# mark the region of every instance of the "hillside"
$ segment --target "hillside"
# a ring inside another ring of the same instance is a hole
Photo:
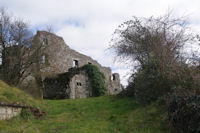
[[[23,103],[34,106],[40,105],[42,101],[34,98],[23,91],[15,87],[10,86],[5,83],[4,82],[0,80],[0,101],[3,102],[18,102]]]
[[[124,97],[125,98],[120,98],[112,96],[105,96],[94,98],[82,99],[50,100],[41,100],[35,99],[31,97],[22,91],[14,87],[11,87],[4,83],[5,82],[0,81],[0,101],[15,102],[20,102],[35,106],[39,106],[42,110],[47,112],[47,116],[45,118],[24,120],[19,116],[7,121],[0,121],[0,132],[9,132],[13,133],[17,132],[34,133],[81,133],[118,133],[127,133],[131,132],[136,133],[147,133],[168,132],[165,122],[166,116],[166,112],[155,104],[147,105],[149,106],[144,107],[136,103],[135,99]]]

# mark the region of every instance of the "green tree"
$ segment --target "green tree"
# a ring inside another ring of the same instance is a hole
[[[196,37],[188,31],[187,22],[182,19],[173,19],[170,14],[159,17],[141,18],[135,17],[131,20],[127,21],[123,23],[115,30],[114,35],[112,39],[112,44],[109,48],[113,49],[120,61],[127,61],[135,63],[136,62],[139,66],[137,72],[132,74],[134,78],[132,78],[131,86],[135,93],[136,97],[139,100],[143,102],[148,103],[154,100],[170,91],[173,87],[182,82],[183,77],[177,75],[187,76],[189,75],[184,74],[184,69],[185,61],[181,51],[186,44],[191,44],[195,41]]]

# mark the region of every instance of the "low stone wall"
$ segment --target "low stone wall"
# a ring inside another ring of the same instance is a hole
[[[22,110],[22,108],[20,107],[15,107],[1,106],[0,104],[0,120],[4,120],[9,119],[20,114]]]
[[[24,104],[16,103],[10,103],[4,102],[0,102],[0,120],[4,120],[9,119],[20,114],[23,108],[27,108],[28,106]]]
[[[24,109],[30,109],[30,111],[34,116],[35,118],[39,118],[47,114],[46,113],[46,112],[41,111],[39,108],[34,108],[36,107],[29,106],[25,104],[19,103],[14,103],[0,102],[0,120],[3,120],[10,119],[15,116],[19,115],[22,111]]]

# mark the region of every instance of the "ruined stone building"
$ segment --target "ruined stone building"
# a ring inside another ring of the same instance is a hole
[[[53,98],[59,95],[63,95],[57,93],[66,93],[68,98],[84,98],[92,96],[91,85],[87,74],[83,71],[73,76],[70,80],[70,86],[62,85],[65,79],[66,74],[70,68],[76,67],[80,67],[86,64],[92,64],[98,67],[100,71],[104,74],[105,78],[105,82],[107,93],[111,95],[119,93],[121,91],[121,87],[119,74],[116,73],[112,74],[110,68],[101,66],[98,62],[94,60],[90,57],[82,54],[72,49],[64,42],[63,38],[51,33],[43,31],[38,31],[34,38],[35,42],[32,47],[41,47],[42,49],[40,50],[41,58],[39,61],[39,68],[35,65],[32,66],[28,73],[29,75],[20,82],[20,86],[23,88],[32,88],[31,94],[37,92],[37,95],[42,95],[46,98]],[[43,82],[38,84],[37,80],[38,72]],[[34,88],[41,88],[43,89],[34,90]],[[48,78],[52,82],[46,82]],[[62,76],[62,80],[58,79]],[[63,91],[56,91],[60,89]]]

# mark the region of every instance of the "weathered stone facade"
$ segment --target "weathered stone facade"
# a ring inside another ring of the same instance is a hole
[[[83,70],[80,74],[77,74],[74,76],[73,77],[70,81],[70,85],[69,83],[70,89],[69,87],[67,91],[70,91],[67,93],[71,94],[69,96],[71,97],[68,97],[72,99],[79,98],[86,98],[92,96],[92,90],[89,79],[87,75]]]
[[[44,81],[46,77],[54,77],[57,75],[62,74],[68,72],[69,69],[73,67],[81,67],[87,64],[92,64],[98,67],[100,71],[104,74],[106,87],[110,95],[120,93],[121,89],[120,79],[118,74],[114,74],[115,79],[111,79],[112,75],[111,70],[109,67],[105,67],[101,66],[98,62],[94,60],[90,57],[82,54],[72,49],[67,45],[65,44],[64,39],[60,37],[48,32],[42,31],[38,31],[34,39],[36,40],[32,47],[41,47],[41,57],[40,61],[39,66],[39,69],[36,69],[38,66],[33,66],[30,70],[30,74],[29,79],[30,77],[33,82],[37,81],[33,79],[37,74],[39,70],[40,71],[40,75]],[[76,75],[71,79],[69,87],[66,87],[66,93],[70,93],[68,98],[83,98],[91,96],[91,86],[89,82],[89,80],[87,76],[84,72],[80,72],[82,73]],[[48,85],[46,84],[49,87],[45,87],[45,84],[43,84],[44,89],[43,90],[43,96],[48,97],[50,95],[54,96],[46,89],[52,89],[56,88],[58,83],[53,82],[53,83]],[[21,83],[22,85],[33,84],[26,78]]]
[[[121,92],[122,90],[122,86],[119,81],[120,81],[120,77],[118,73],[113,73],[112,76],[112,80],[111,85],[112,87],[108,90],[109,92],[109,94],[117,94]]]

